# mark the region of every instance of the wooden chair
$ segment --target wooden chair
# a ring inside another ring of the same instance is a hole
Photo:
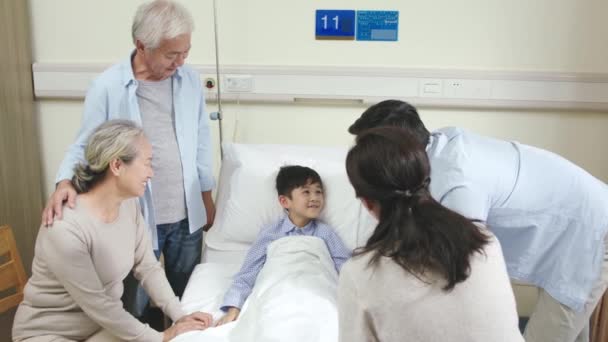
[[[0,312],[1,314],[16,306],[23,300],[23,289],[27,281],[27,277],[19,254],[17,248],[15,239],[10,226],[0,226]]]

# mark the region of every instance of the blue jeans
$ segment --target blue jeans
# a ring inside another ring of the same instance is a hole
[[[159,250],[153,251],[158,259],[162,251],[166,276],[175,294],[181,298],[191,274],[197,264],[200,262],[202,249],[202,228],[190,235],[188,218],[175,223],[157,225],[158,241]],[[125,307],[130,313],[139,318],[144,316],[149,301],[149,297],[131,272],[124,281],[124,291],[122,299]]]

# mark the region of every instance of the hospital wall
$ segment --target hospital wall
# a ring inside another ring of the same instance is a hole
[[[594,73],[608,73],[608,29],[603,18],[608,11],[608,2],[601,0],[510,0],[413,1],[343,0],[311,1],[304,0],[218,0],[220,63],[227,65],[350,66],[470,70]],[[420,113],[430,129],[450,125],[465,127],[482,134],[539,146],[563,155],[604,181],[608,181],[608,138],[608,113],[583,111],[431,108],[421,107]],[[111,63],[127,57],[132,48],[130,25],[133,14],[140,1],[107,0],[31,0],[34,61],[54,63]],[[332,145],[347,145],[353,141],[345,129],[365,108],[361,105],[269,104],[228,103],[224,105],[224,140],[248,143],[270,143]],[[314,41],[314,9],[379,9],[400,11],[399,42]],[[73,141],[80,123],[83,102],[79,100],[37,100],[46,195],[53,190],[54,177],[68,144]],[[193,13],[197,25],[188,62],[196,64],[213,64],[215,57],[213,38],[213,8],[211,0],[182,1]],[[218,141],[217,122],[212,122],[214,142]],[[209,104],[209,111],[217,110],[215,104]],[[219,165],[219,158],[216,152],[216,172]]]

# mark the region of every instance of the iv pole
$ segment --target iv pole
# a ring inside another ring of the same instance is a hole
[[[217,112],[210,113],[210,120],[217,120],[219,125],[220,156],[222,161],[224,156],[222,142],[223,144],[223,130],[222,119],[221,84],[220,75],[219,58],[218,35],[218,28],[217,11],[216,0],[213,0],[214,20],[215,47],[216,71],[217,97],[217,104],[218,108]]]

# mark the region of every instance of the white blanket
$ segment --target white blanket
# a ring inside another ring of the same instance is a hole
[[[251,341],[260,342],[288,341],[301,342],[335,342],[338,338],[338,322],[336,292],[338,276],[333,262],[323,240],[315,237],[303,236],[299,237],[287,237],[275,241],[268,246],[266,262],[256,281],[253,291],[246,302],[237,321],[217,328],[211,328],[201,332],[191,332],[179,336],[173,341],[186,342],[196,341],[223,342]]]

